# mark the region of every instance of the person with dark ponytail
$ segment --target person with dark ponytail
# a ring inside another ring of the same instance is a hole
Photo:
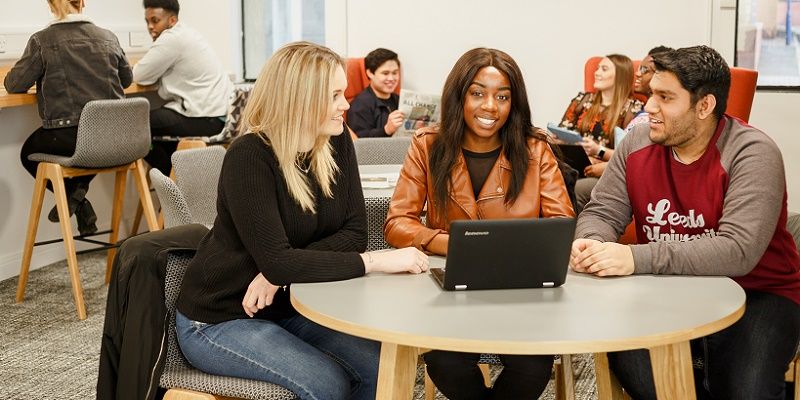
[[[110,31],[94,25],[89,18],[82,14],[85,0],[48,0],[51,11],[55,18],[46,28],[33,34],[29,40],[22,56],[7,74],[3,85],[9,93],[26,93],[35,83],[39,114],[42,120],[42,126],[30,135],[23,145],[21,151],[21,160],[24,167],[32,176],[36,176],[38,162],[28,160],[28,156],[34,153],[44,153],[71,157],[75,151],[78,122],[84,105],[89,101],[103,99],[118,99],[124,97],[123,89],[132,84],[132,70],[116,36]],[[95,213],[86,196],[93,175],[70,178],[65,181],[69,213],[76,215],[80,235],[88,235],[97,231]],[[58,223],[58,211],[53,207],[47,219]]]
[[[447,255],[449,225],[453,220],[516,218],[573,217],[574,213],[557,160],[546,140],[545,133],[533,126],[527,93],[520,69],[508,54],[495,49],[477,48],[465,53],[455,64],[448,76],[443,89],[441,123],[438,128],[421,130],[416,133],[401,171],[391,203],[384,230],[387,243],[398,248],[413,246],[428,253]],[[451,399],[538,398],[549,381],[553,360],[550,355],[499,355],[505,367],[492,388],[486,388],[477,364],[480,354],[433,350],[424,355],[429,375],[442,393]],[[424,225],[420,218],[427,204],[427,216]]]

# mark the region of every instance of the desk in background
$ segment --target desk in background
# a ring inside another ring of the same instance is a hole
[[[744,311],[745,293],[733,280],[723,277],[703,277],[638,275],[618,278],[599,278],[582,274],[570,273],[564,286],[557,288],[454,292],[443,292],[427,274],[413,275],[375,274],[347,281],[292,285],[292,304],[304,316],[327,327],[350,334],[382,342],[378,389],[379,399],[407,399],[411,397],[418,355],[424,348],[466,352],[512,354],[560,354],[599,353],[645,348],[650,349],[659,398],[695,399],[689,340],[708,335],[728,327],[740,318]],[[432,257],[431,266],[443,266],[444,258]]]
[[[11,66],[7,66],[5,67],[0,67],[0,109],[5,108],[21,106],[25,105],[36,104],[37,101],[34,87],[28,93],[18,94],[11,94],[6,91],[3,83],[8,72],[11,68]],[[153,85],[149,86],[142,86],[134,83],[124,90],[126,95],[156,91],[157,86]]]

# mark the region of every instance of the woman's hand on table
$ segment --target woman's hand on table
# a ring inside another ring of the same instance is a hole
[[[405,248],[385,251],[378,251],[362,253],[361,256],[365,266],[365,273],[375,272],[396,273],[407,272],[417,274],[427,271],[429,267],[429,260],[427,255],[414,247]]]

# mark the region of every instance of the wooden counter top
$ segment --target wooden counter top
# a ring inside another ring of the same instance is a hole
[[[37,101],[35,93],[35,88],[33,88],[26,93],[20,94],[11,94],[7,93],[3,85],[4,80],[6,75],[11,68],[11,66],[0,67],[0,109],[4,108],[35,104]],[[157,85],[146,86],[142,86],[134,83],[124,90],[125,94],[143,93],[144,92],[154,91],[157,89]]]

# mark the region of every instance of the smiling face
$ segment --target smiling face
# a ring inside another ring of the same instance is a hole
[[[145,17],[148,31],[153,41],[155,41],[161,34],[164,30],[172,28],[178,21],[177,17],[174,13],[167,11],[162,8],[145,8]]]
[[[367,70],[366,73],[370,80],[370,84],[377,97],[385,99],[389,98],[396,88],[400,77],[400,68],[398,62],[394,60],[388,60],[379,66],[374,72]]]
[[[467,91],[463,104],[463,110],[466,127],[464,140],[466,148],[475,151],[489,151],[497,148],[500,144],[499,130],[503,127],[509,116],[511,108],[511,87],[508,77],[495,67],[490,66],[479,69]]]
[[[654,142],[666,146],[682,147],[691,142],[698,130],[696,126],[699,120],[697,114],[695,105],[692,104],[690,92],[683,87],[675,74],[670,72],[662,71],[654,74],[650,82],[652,94],[645,106],[645,110],[650,116],[650,139]]]
[[[651,91],[650,83],[655,71],[655,67],[652,56],[648,54],[642,61],[638,69],[635,73],[634,90],[635,92],[649,95]]]
[[[595,81],[593,87],[598,91],[602,91],[611,89],[614,87],[615,79],[615,67],[612,61],[605,56],[600,62],[597,69],[594,74]]]
[[[341,66],[337,66],[331,79],[330,88],[327,93],[330,97],[330,103],[319,133],[320,136],[337,136],[343,132],[344,113],[351,107],[345,98],[344,93],[347,86],[346,74]]]

